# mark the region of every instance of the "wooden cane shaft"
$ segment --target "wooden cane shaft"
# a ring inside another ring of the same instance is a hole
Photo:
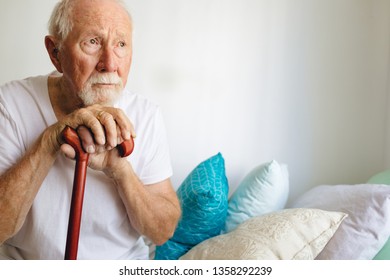
[[[76,160],[76,165],[75,169],[72,196],[69,218],[67,238],[65,254],[65,260],[76,260],[77,258],[80,230],[82,213],[84,193],[85,188],[86,176],[87,165],[88,161],[88,156],[86,160]]]
[[[76,260],[77,258],[81,221],[83,204],[85,185],[89,154],[84,151],[82,147],[81,142],[76,131],[70,127],[66,127],[63,132],[64,141],[73,147],[76,153],[76,164],[75,168],[73,186],[70,210],[66,245],[65,252],[65,260]],[[134,148],[134,143],[132,137],[131,139],[123,142],[117,146],[117,148],[121,157],[126,157],[130,155]]]

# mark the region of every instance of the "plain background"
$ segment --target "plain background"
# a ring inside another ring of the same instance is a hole
[[[149,97],[161,106],[167,128],[174,170],[173,183],[177,187],[198,163],[219,152],[224,156],[231,193],[249,171],[258,165],[273,159],[288,165],[290,176],[290,200],[309,188],[322,184],[350,184],[366,182],[371,175],[390,167],[389,90],[390,46],[390,0],[134,0],[126,0],[134,19],[134,52],[132,68],[127,88]],[[44,37],[47,33],[47,22],[56,0],[0,0],[0,83],[36,75],[46,74],[53,70],[44,47]]]

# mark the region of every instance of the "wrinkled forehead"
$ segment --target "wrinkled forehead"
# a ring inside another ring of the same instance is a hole
[[[121,32],[131,32],[132,28],[132,23],[130,15],[124,7],[116,1],[110,0],[95,0],[91,1],[77,1],[73,7],[72,15],[73,27],[76,29],[82,28],[80,29],[86,28],[90,26],[103,29],[108,28],[114,28],[121,29]]]

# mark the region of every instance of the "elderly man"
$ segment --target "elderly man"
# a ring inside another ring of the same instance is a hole
[[[169,179],[172,173],[164,128],[159,109],[143,97],[130,93],[125,88],[132,58],[132,20],[120,0],[62,0],[55,8],[49,23],[50,35],[45,37],[45,45],[51,60],[57,71],[50,74],[8,83],[0,88],[0,239],[3,249],[3,258],[18,259],[63,259],[65,248],[74,169],[75,152],[72,147],[63,142],[61,135],[66,125],[76,129],[84,149],[90,155],[78,252],[78,259],[147,259],[148,251],[142,236],[146,236],[156,244],[162,244],[172,236],[181,212],[177,197]],[[122,141],[135,137],[135,151],[127,158],[121,158],[115,148]]]

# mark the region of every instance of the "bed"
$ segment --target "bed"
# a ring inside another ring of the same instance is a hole
[[[261,164],[248,173],[229,198],[229,185],[226,177],[225,164],[222,154],[218,153],[202,162],[190,173],[177,190],[183,213],[173,237],[164,244],[156,247],[151,246],[151,258],[158,260],[185,260],[212,259],[251,260],[255,259],[272,260],[278,259],[321,260],[369,260],[390,259],[390,171],[385,171],[374,176],[364,183],[355,185],[325,185],[317,186],[302,194],[286,207],[289,190],[289,177],[287,165],[279,163],[275,160]]]

